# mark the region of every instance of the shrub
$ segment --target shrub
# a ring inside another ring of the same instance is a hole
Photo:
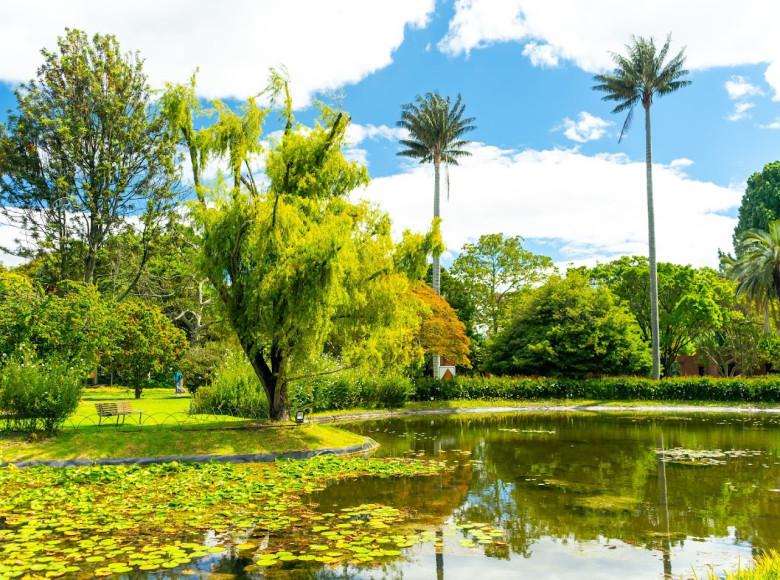
[[[418,400],[479,399],[515,399],[572,398],[606,400],[693,400],[771,402],[780,401],[780,376],[771,375],[764,377],[745,377],[725,378],[703,377],[669,377],[658,381],[643,377],[614,377],[590,379],[576,379],[533,377],[496,377],[462,376],[450,381],[417,380],[414,398]]]
[[[224,344],[210,342],[200,346],[195,346],[188,349],[179,365],[182,374],[185,388],[193,394],[201,387],[211,384],[215,379],[218,369],[229,352]]]
[[[294,410],[310,410],[314,412],[332,410],[338,410],[358,407],[371,408],[388,408],[401,406],[414,394],[414,388],[409,378],[394,375],[382,376],[369,376],[346,372],[341,374],[292,383],[290,387],[290,407]]]
[[[222,364],[217,370],[213,380],[209,386],[198,389],[193,398],[192,407],[192,413],[227,415],[255,419],[265,419],[269,417],[269,406],[265,392],[253,369],[243,353],[231,353],[224,360]]]
[[[487,370],[500,374],[527,374],[553,376],[582,377],[592,374],[614,375],[620,373],[646,375],[650,367],[649,351],[641,336],[640,328],[635,318],[607,287],[599,286],[593,287],[587,277],[571,270],[566,277],[552,276],[543,285],[524,294],[510,325],[493,338],[486,363]]]
[[[12,360],[4,367],[0,381],[0,414],[5,415],[6,426],[10,429],[29,432],[40,431],[51,433],[57,430],[67,418],[77,409],[83,385],[77,372],[63,364],[55,363],[43,363],[33,360],[18,361]]]

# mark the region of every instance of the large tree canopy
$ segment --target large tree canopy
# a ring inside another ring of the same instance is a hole
[[[659,338],[662,370],[668,375],[672,372],[678,355],[694,344],[699,336],[718,326],[721,321],[721,309],[717,302],[715,281],[718,277],[718,273],[708,268],[696,269],[692,267],[668,263],[658,263]],[[593,280],[608,287],[627,304],[639,324],[643,339],[649,342],[651,337],[651,326],[647,270],[647,257],[622,257],[610,263],[596,266],[590,272]]]
[[[780,219],[780,161],[775,161],[765,165],[761,172],[756,172],[749,177],[746,190],[740,205],[737,225],[734,232],[734,244],[738,257],[741,253],[740,244],[743,235],[752,230],[760,230],[767,231],[771,222]]]
[[[42,253],[56,256],[58,279],[80,279],[88,283],[94,282],[100,251],[113,235],[130,224],[141,232],[144,247],[148,248],[159,231],[162,219],[173,207],[173,186],[176,180],[174,157],[175,147],[163,120],[150,109],[151,95],[138,55],[123,55],[115,38],[109,35],[95,35],[91,40],[81,31],[68,30],[55,51],[42,50],[44,62],[38,70],[36,78],[16,89],[17,109],[9,114],[6,126],[0,126],[0,205],[6,216],[29,233],[32,245],[11,249],[27,257]],[[147,254],[143,251],[135,268],[141,271]]]
[[[465,325],[459,319],[451,305],[441,296],[435,293],[432,287],[422,282],[418,282],[412,286],[411,291],[413,296],[420,301],[422,308],[422,317],[419,336],[420,344],[427,354],[438,354],[454,362],[454,364],[468,367],[472,366],[469,359],[470,340],[466,334]]]
[[[398,260],[419,271],[419,260],[398,257],[391,238],[389,218],[366,204],[352,204],[345,195],[368,182],[367,169],[343,156],[342,145],[348,120],[346,114],[323,108],[320,122],[313,127],[303,127],[294,121],[289,101],[285,103],[286,130],[274,141],[266,155],[267,190],[260,191],[251,175],[240,171],[248,163],[236,163],[232,189],[218,193],[211,204],[201,204],[197,215],[203,228],[203,266],[225,307],[227,316],[269,399],[272,419],[282,419],[288,415],[287,383],[303,378],[300,374],[310,360],[325,353],[339,360],[344,367],[370,364],[373,368],[407,364],[422,354],[416,340],[420,321],[416,304],[407,299],[410,281],[397,265]],[[256,111],[250,107],[244,114],[256,120]],[[246,155],[254,154],[254,148],[242,148]]]
[[[511,304],[523,289],[538,282],[553,270],[553,262],[549,257],[537,255],[523,247],[522,238],[518,236],[510,237],[498,233],[482,235],[477,242],[465,244],[461,252],[452,265],[451,275],[463,284],[476,308],[474,320],[479,327],[490,335],[494,335],[500,331],[511,308]]]
[[[512,321],[492,342],[487,366],[490,371],[503,374],[519,374],[580,377],[589,374],[646,374],[650,367],[650,359],[648,347],[641,337],[639,328],[633,316],[608,288],[601,286],[592,287],[587,276],[572,271],[565,279],[554,275],[545,284],[523,296]]]

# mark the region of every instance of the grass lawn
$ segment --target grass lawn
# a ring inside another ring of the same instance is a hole
[[[227,416],[205,415],[189,415],[190,395],[175,395],[172,389],[145,389],[142,399],[134,400],[133,390],[114,387],[86,389],[78,409],[56,436],[34,440],[24,436],[0,436],[0,462],[38,459],[61,459],[123,457],[151,457],[192,454],[241,454],[294,451],[347,446],[363,443],[365,439],[358,435],[329,426],[310,424],[302,426],[262,426],[245,419]],[[126,418],[125,424],[117,427],[113,418],[98,427],[94,403],[130,400],[133,410],[142,411],[141,418],[137,414]]]
[[[308,424],[303,426],[265,427],[241,429],[225,429],[202,426],[193,428],[183,428],[175,426],[162,426],[131,431],[122,428],[108,427],[99,432],[67,429],[54,437],[33,441],[20,437],[0,438],[0,461],[20,461],[36,459],[70,459],[83,458],[94,459],[112,457],[155,457],[171,455],[206,454],[224,455],[292,451],[349,446],[363,443],[366,438],[331,426]]]
[[[142,412],[139,423],[139,414],[126,417],[126,424],[135,427],[147,428],[163,425],[198,425],[210,423],[236,424],[248,420],[224,415],[189,415],[191,397],[189,393],[177,395],[172,388],[145,388],[141,399],[135,399],[133,389],[118,387],[98,387],[85,389],[80,403],[75,413],[65,423],[64,430],[97,428],[98,424],[95,403],[108,402],[129,401],[133,410]],[[113,419],[103,419],[111,423]]]

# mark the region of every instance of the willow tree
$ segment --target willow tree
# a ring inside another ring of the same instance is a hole
[[[435,92],[423,96],[418,95],[413,103],[404,104],[398,126],[408,131],[408,137],[400,141],[404,148],[400,151],[399,155],[416,159],[421,163],[432,163],[434,167],[434,202],[433,206],[434,222],[440,218],[440,175],[441,165],[457,165],[459,159],[470,154],[465,148],[469,142],[463,136],[475,128],[473,117],[464,117],[465,107],[459,94],[454,101]],[[434,253],[432,261],[432,287],[437,294],[441,294],[440,279],[440,262],[438,253]],[[433,376],[439,378],[440,355],[433,354]]]
[[[341,368],[403,366],[422,354],[415,341],[420,322],[415,305],[406,299],[410,282],[396,265],[397,252],[390,235],[390,219],[369,205],[350,203],[346,194],[368,183],[367,168],[345,158],[341,149],[349,119],[345,113],[322,108],[321,119],[311,128],[296,123],[288,98],[282,111],[286,128],[280,137],[272,139],[265,155],[265,189],[259,190],[250,174],[240,172],[248,156],[257,151],[256,147],[221,149],[226,158],[236,154],[244,159],[232,158],[233,187],[218,187],[213,202],[200,204],[196,214],[203,229],[203,266],[224,305],[231,324],[268,397],[271,417],[279,421],[289,415],[287,394],[289,382],[304,379],[302,370],[324,353],[340,361]],[[256,119],[250,108],[247,114]]]
[[[651,326],[651,341],[654,379],[660,377],[659,327],[658,316],[658,291],[656,257],[655,220],[653,194],[651,130],[651,109],[654,98],[667,95],[691,83],[683,78],[689,73],[684,67],[685,61],[684,49],[667,61],[671,40],[669,36],[661,49],[657,49],[653,38],[635,37],[626,48],[626,55],[614,53],[612,57],[616,67],[611,73],[595,76],[594,90],[606,92],[603,100],[617,102],[612,112],[618,114],[627,113],[620,135],[619,141],[630,127],[636,105],[641,105],[644,110],[645,134],[646,188],[648,224]]]

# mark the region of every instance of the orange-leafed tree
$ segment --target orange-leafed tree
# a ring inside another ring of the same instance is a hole
[[[435,292],[431,286],[422,282],[417,282],[411,286],[411,292],[420,304],[421,318],[421,324],[419,334],[419,342],[427,354],[438,354],[453,361],[458,365],[467,367],[471,366],[468,356],[470,349],[470,340],[466,334],[466,329],[463,323],[459,320],[455,311],[446,300]]]

